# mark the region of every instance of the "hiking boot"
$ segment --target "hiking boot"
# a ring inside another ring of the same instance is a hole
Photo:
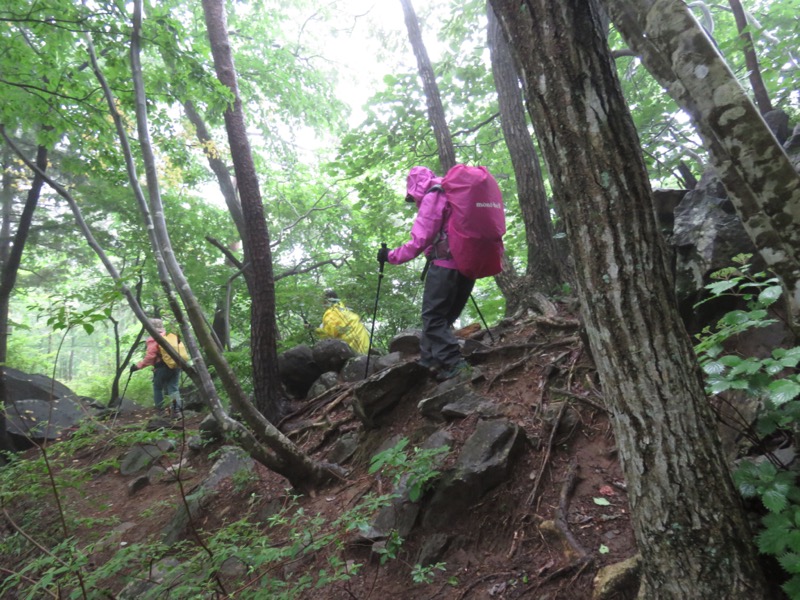
[[[451,366],[444,367],[436,374],[436,379],[441,382],[458,377],[461,379],[468,379],[472,373],[472,366],[464,360],[462,360]]]
[[[437,367],[438,363],[421,358],[417,358],[414,362],[420,366],[426,369],[431,375],[435,375],[438,371]]]

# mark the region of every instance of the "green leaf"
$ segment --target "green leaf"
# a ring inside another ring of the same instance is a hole
[[[783,516],[775,513],[771,513],[764,517],[762,521],[766,527],[757,535],[757,542],[759,551],[763,553],[777,555],[785,551],[787,540],[786,532],[791,528],[791,523]]]
[[[769,489],[762,497],[762,502],[767,509],[774,513],[780,512],[786,508],[787,504],[787,499],[785,493],[778,489]]]
[[[778,558],[779,562],[784,569],[791,574],[800,574],[800,554],[791,552],[784,554]]]
[[[598,550],[599,553],[602,554],[606,554],[610,552],[610,550],[605,544],[601,544]]]
[[[705,373],[709,375],[719,375],[725,372],[726,368],[721,359],[717,361],[710,361],[704,364],[703,364],[702,368]]]
[[[605,498],[601,497],[595,497],[594,499],[593,497],[593,501],[596,505],[603,506],[609,506],[611,505],[610,501]]]
[[[739,281],[738,279],[733,279],[731,280],[726,280],[713,283],[706,286],[706,287],[712,294],[716,296],[720,295],[729,290],[734,288],[738,285]]]
[[[759,304],[764,306],[768,306],[772,304],[780,298],[782,294],[782,290],[781,286],[777,285],[773,285],[764,289],[764,290],[759,293],[758,300]]]
[[[738,356],[734,355],[727,355],[719,358],[719,362],[724,365],[728,367],[735,367],[741,363],[745,360]]]
[[[800,384],[792,380],[786,379],[776,381],[768,386],[769,398],[776,406],[780,406],[800,395]]]

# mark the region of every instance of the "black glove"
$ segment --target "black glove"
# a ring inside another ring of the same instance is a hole
[[[388,262],[389,254],[389,250],[384,244],[379,250],[377,254],[377,258],[378,262],[382,264]]]
[[[134,363],[130,368],[130,372],[132,373],[138,370],[138,368]]]

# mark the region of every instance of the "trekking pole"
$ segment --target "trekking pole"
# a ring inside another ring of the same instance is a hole
[[[493,344],[496,342],[476,302],[474,296],[470,293],[470,297],[477,312],[485,328],[488,333],[492,343]]]
[[[119,403],[114,412],[114,417],[112,420],[111,427],[113,428],[115,424],[120,412],[122,408],[122,403],[129,383],[133,374],[133,371],[129,371],[129,376],[123,389],[123,391],[119,398]]]
[[[370,333],[369,345],[365,370],[365,378],[369,376],[369,367],[372,344],[377,311],[380,291],[381,283],[383,278],[383,274],[385,261],[381,260],[380,262],[378,282],[375,304],[373,314],[372,326]],[[388,244],[382,243],[380,248],[386,249]]]

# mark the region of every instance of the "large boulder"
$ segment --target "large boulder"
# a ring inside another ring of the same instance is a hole
[[[65,385],[45,375],[37,374],[29,374],[10,367],[5,367],[6,388],[7,400],[12,402],[18,400],[43,400],[47,401],[57,398],[69,397],[75,400],[76,394]]]
[[[428,370],[413,361],[400,364],[395,367],[383,370],[371,378],[356,385],[354,389],[353,408],[356,415],[368,429],[378,425],[381,417],[395,406],[407,392],[428,378]]]
[[[356,355],[355,353],[347,343],[339,339],[335,339],[331,338],[322,340],[316,343],[312,350],[312,356],[314,361],[323,372],[339,372],[349,359]]]
[[[279,355],[278,360],[279,375],[287,392],[297,398],[305,398],[312,385],[323,372],[319,365],[315,362],[312,349],[306,345],[299,345]]]
[[[453,468],[447,472],[437,486],[423,519],[424,527],[435,530],[441,528],[464,516],[469,507],[477,503],[485,493],[506,479],[513,463],[523,449],[525,437],[524,431],[515,423],[504,419],[480,421],[475,431],[465,443]]]
[[[58,439],[68,431],[77,427],[80,422],[86,415],[85,409],[78,403],[67,397],[50,401],[35,399],[18,400],[5,405],[6,424],[7,430],[18,448],[29,447],[31,443]]]

